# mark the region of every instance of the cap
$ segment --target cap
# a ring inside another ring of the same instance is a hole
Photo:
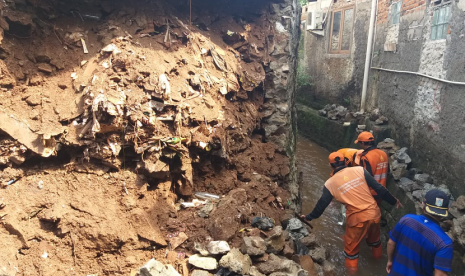
[[[429,214],[442,217],[447,217],[448,215],[449,203],[449,197],[446,193],[442,191],[437,189],[433,189],[426,193],[424,202],[425,204],[425,211]]]
[[[360,142],[365,142],[374,141],[374,137],[372,133],[367,131],[363,131],[365,132],[361,132],[358,137],[354,142],[356,144]]]
[[[338,152],[332,152],[329,156],[329,163],[334,163],[340,161],[344,161],[344,155],[342,153]]]

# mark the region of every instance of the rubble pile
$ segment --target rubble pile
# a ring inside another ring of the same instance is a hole
[[[365,131],[365,119],[367,118],[371,121],[373,121],[375,125],[384,125],[388,123],[388,117],[381,115],[381,114],[379,109],[375,109],[369,114],[365,114],[361,112],[352,112],[345,107],[341,105],[331,104],[327,104],[324,108],[318,111],[319,115],[322,116],[329,118],[327,119],[343,122],[352,122],[358,125],[360,131]]]
[[[433,189],[439,189],[449,195],[451,200],[449,216],[446,220],[441,223],[442,227],[458,246],[453,247],[460,252],[465,251],[465,239],[463,238],[465,234],[465,196],[463,195],[455,199],[445,184],[442,184],[427,173],[413,166],[412,160],[408,154],[408,149],[398,147],[393,139],[387,138],[378,144],[378,148],[386,152],[390,158],[389,159],[390,171],[398,186],[414,204],[417,214],[423,213],[422,208],[423,199],[427,192]]]
[[[277,275],[289,276],[330,275],[335,266],[327,261],[328,257],[324,248],[317,243],[315,234],[310,234],[304,225],[296,218],[282,220],[282,224],[287,224],[287,229],[292,228],[292,230],[283,230],[283,226],[278,226],[265,230],[259,230],[262,228],[245,228],[241,230],[243,237],[239,248],[230,247],[226,241],[208,241],[194,244],[195,252],[187,258],[187,262],[193,271],[191,275],[212,275],[227,276],[246,275],[250,276]],[[172,275],[165,272],[173,269],[173,267],[152,259],[139,269],[139,275],[153,276],[158,275]],[[305,237],[298,239],[293,238],[290,232],[299,233],[306,233]],[[256,217],[256,221],[269,221],[268,217]]]
[[[205,275],[204,270],[226,269],[260,275],[259,269],[233,263],[236,257],[226,257],[243,243],[243,227],[250,225],[254,217],[268,217],[277,222],[293,204],[293,198],[285,188],[291,171],[284,141],[268,142],[270,133],[283,138],[290,111],[288,101],[276,108],[273,104],[280,102],[264,92],[268,80],[267,92],[286,87],[292,64],[288,62],[291,44],[287,29],[291,29],[292,1],[205,1],[195,3],[192,8],[192,24],[189,24],[189,6],[183,1],[50,1],[8,1],[2,4],[0,58],[0,84],[3,95],[0,99],[0,127],[3,135],[0,140],[0,239],[5,241],[0,252],[0,275],[50,275],[54,274],[105,275],[188,275],[194,266],[194,274]],[[264,245],[274,247],[273,254],[283,254],[282,239],[277,233],[275,239],[267,240]],[[286,274],[301,270],[289,260]],[[208,245],[195,255],[200,245]]]

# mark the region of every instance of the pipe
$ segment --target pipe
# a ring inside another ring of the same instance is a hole
[[[398,73],[412,74],[413,75],[429,78],[437,81],[446,83],[450,84],[459,85],[465,85],[465,82],[459,82],[446,80],[423,74],[418,72],[404,71],[388,69],[381,68],[375,67],[371,67],[371,69],[373,69],[383,71]]]
[[[369,31],[367,43],[367,51],[366,55],[364,75],[362,91],[361,102],[360,112],[364,112],[366,102],[366,98],[368,82],[371,59],[371,58],[373,46],[374,30],[376,18],[377,0],[372,0],[372,3],[370,19]]]

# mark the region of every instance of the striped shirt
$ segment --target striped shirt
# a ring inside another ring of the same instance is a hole
[[[451,271],[452,258],[453,254],[453,243],[450,237],[440,228],[439,224],[432,219],[424,215],[412,215],[410,214],[403,217],[389,233],[390,237],[396,244],[391,272],[388,276],[433,276],[435,269],[447,272]]]

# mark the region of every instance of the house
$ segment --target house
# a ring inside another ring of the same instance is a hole
[[[349,104],[353,110],[363,108],[366,112],[377,107],[387,116],[395,138],[399,144],[409,147],[417,165],[429,171],[448,184],[454,194],[465,194],[465,187],[462,183],[465,176],[465,85],[465,0],[372,0],[376,3],[365,0],[320,0],[308,5],[305,38],[305,62],[314,85],[306,95],[318,107],[328,103]],[[372,44],[367,42],[370,31],[370,18],[374,19],[372,28],[373,38]],[[322,22],[321,26],[310,20],[310,16]],[[376,4],[376,13],[371,17],[372,4]],[[365,90],[366,100],[362,102],[362,95]],[[313,15],[319,13],[323,15],[319,18]],[[366,89],[364,89],[364,76],[366,80]],[[365,74],[366,62],[368,74]]]

